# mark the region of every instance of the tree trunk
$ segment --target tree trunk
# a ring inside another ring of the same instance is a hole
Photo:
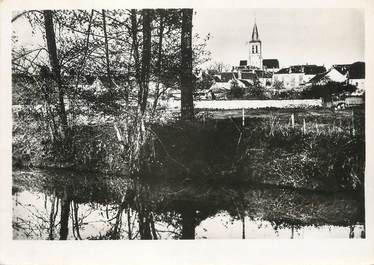
[[[102,10],[103,24],[104,38],[105,44],[105,48],[106,64],[107,74],[109,82],[109,87],[112,87],[112,81],[110,69],[109,53],[108,42],[107,34],[106,23],[106,18],[105,11],[104,9]]]
[[[181,239],[195,239],[196,216],[196,210],[192,207],[189,205],[184,205],[181,210],[182,226],[182,232]]]
[[[193,120],[194,116],[193,97],[193,85],[192,62],[192,23],[193,9],[182,9],[182,21],[181,44],[181,93],[181,116],[182,120]]]
[[[150,67],[151,57],[151,28],[152,16],[153,10],[147,9],[142,9],[143,23],[143,42],[142,61],[141,78],[142,86],[139,92],[139,101],[142,115],[146,110],[148,94],[149,86]]]
[[[164,15],[161,10],[160,13],[160,24],[158,36],[159,41],[158,46],[158,56],[156,66],[155,73],[158,79],[157,82],[153,107],[153,113],[151,114],[155,114],[155,113],[158,102],[160,88],[161,78],[161,73],[162,53],[163,40],[164,26]]]
[[[71,199],[69,199],[66,191],[64,192],[64,196],[61,200],[60,227],[60,240],[66,240],[68,235],[68,224],[70,211],[70,207]]]
[[[53,18],[53,11],[49,10],[43,10],[44,17],[44,21],[46,37],[49,56],[50,63],[52,68],[53,77],[56,83],[57,83],[58,91],[59,105],[58,103],[59,115],[61,122],[62,127],[63,139],[66,135],[67,129],[68,129],[67,118],[65,107],[64,98],[64,90],[62,81],[61,76],[61,72],[60,65],[58,59],[56,43],[55,36]]]
[[[135,78],[138,84],[140,89],[141,89],[142,85],[142,83],[140,79],[140,72],[139,53],[138,33],[137,13],[136,9],[132,9],[130,14],[131,22],[131,28],[132,42],[132,46],[134,61],[135,74]]]

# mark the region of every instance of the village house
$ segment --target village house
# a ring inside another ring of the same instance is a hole
[[[328,83],[329,82],[334,82],[341,83],[346,81],[347,79],[347,71],[345,72],[340,71],[336,68],[334,67],[332,67],[326,72],[318,74],[311,79],[305,84],[308,85],[324,85]]]
[[[263,59],[263,70],[267,72],[275,73],[275,72],[279,71],[279,63],[278,59]]]
[[[323,73],[318,74],[307,82],[308,85],[324,85],[330,82],[334,82],[341,83],[346,82],[352,85],[357,87],[358,93],[362,93],[365,89],[365,62],[356,62],[352,64],[344,64],[334,65],[327,71]]]
[[[284,88],[290,89],[293,88],[298,88],[305,84],[318,74],[326,72],[326,68],[324,66],[312,65],[304,64],[306,65],[296,65],[285,68],[280,69],[280,70],[273,74],[273,83],[278,82],[283,83]]]
[[[357,87],[358,91],[362,92],[365,91],[365,63],[363,62],[355,62],[350,66],[348,74],[348,80],[349,84],[353,85]]]

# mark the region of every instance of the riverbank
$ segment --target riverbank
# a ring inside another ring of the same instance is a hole
[[[155,124],[151,126],[153,134],[148,143],[151,158],[142,163],[138,177],[146,179],[160,179],[166,181],[209,183],[235,183],[248,182],[275,185],[294,188],[325,191],[352,190],[363,192],[365,155],[364,110],[359,109],[342,112],[325,111],[325,109],[308,111],[302,110],[282,111],[278,113],[271,110],[260,110],[246,117],[244,121],[240,118],[221,119],[206,119],[190,123],[175,122],[164,124]],[[53,150],[47,130],[34,121],[15,120],[13,134],[13,168],[68,168],[72,170],[124,175],[128,175],[127,162],[117,138],[113,124],[80,125],[73,128],[72,146],[57,153]]]

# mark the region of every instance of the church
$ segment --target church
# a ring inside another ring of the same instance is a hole
[[[256,22],[255,22],[252,30],[252,34],[249,42],[248,61],[246,60],[241,60],[240,62],[240,66],[246,66],[247,69],[257,69],[274,72],[278,70],[279,70],[279,61],[276,59],[263,59],[262,52],[262,43],[259,37],[259,33],[258,28]]]
[[[239,66],[233,67],[233,71],[239,79],[250,80],[253,82],[257,79],[262,87],[270,87],[272,84],[272,77],[273,73],[279,71],[279,63],[278,59],[263,59],[262,52],[262,43],[260,39],[258,29],[256,21],[253,26],[252,32],[249,43],[248,58],[247,60],[240,60]]]

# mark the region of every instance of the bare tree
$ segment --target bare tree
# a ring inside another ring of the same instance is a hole
[[[105,52],[106,64],[107,74],[109,81],[109,85],[111,88],[112,84],[112,81],[110,69],[109,51],[108,44],[107,30],[106,21],[106,16],[104,8],[102,11],[103,25],[104,36]]]
[[[192,62],[192,23],[193,9],[182,9],[182,21],[181,44],[181,106],[181,116],[182,120],[193,120],[194,116],[193,95],[193,85]]]
[[[67,117],[65,108],[64,97],[64,92],[63,83],[61,77],[61,70],[58,58],[56,44],[53,19],[53,11],[49,10],[44,10],[43,15],[44,13],[44,21],[47,44],[50,62],[52,69],[53,76],[54,80],[57,84],[59,102],[58,106],[59,112],[59,116],[61,121],[62,129],[62,139],[66,136],[67,129],[68,129]]]
[[[147,9],[142,9],[143,23],[142,22],[143,29],[143,45],[142,58],[141,81],[142,84],[139,91],[139,102],[141,113],[145,112],[147,106],[147,102],[149,87],[150,68],[151,58],[151,24],[152,20],[153,10]]]

